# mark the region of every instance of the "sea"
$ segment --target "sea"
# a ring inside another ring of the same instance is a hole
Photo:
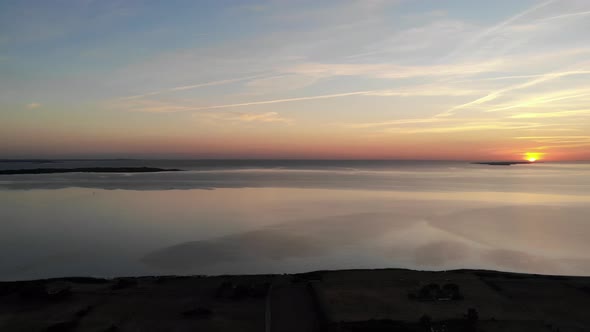
[[[556,275],[590,275],[590,162],[542,163],[496,166],[451,161],[266,160],[6,160],[0,161],[0,169],[103,167],[153,167],[183,170],[154,173],[83,173],[0,175],[0,281],[79,276],[108,277],[158,275],[204,275],[290,273],[336,269],[403,268],[423,270],[484,269]]]

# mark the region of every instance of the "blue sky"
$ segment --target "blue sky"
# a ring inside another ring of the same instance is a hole
[[[2,1],[0,11],[0,156],[99,156],[292,157],[452,159],[513,159],[532,151],[551,159],[587,159],[590,145],[590,87],[587,82],[590,71],[590,2],[583,0],[523,1],[348,0],[332,1],[83,1]]]

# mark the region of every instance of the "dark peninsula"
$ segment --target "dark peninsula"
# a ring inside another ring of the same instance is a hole
[[[148,167],[90,167],[86,168],[46,168],[26,169],[4,170],[0,170],[0,175],[8,175],[31,174],[45,174],[68,173],[78,173],[76,172],[85,173],[141,173],[164,172],[170,172],[183,171],[179,169],[167,169]]]

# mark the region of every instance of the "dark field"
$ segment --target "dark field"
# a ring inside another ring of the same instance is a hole
[[[353,270],[317,272],[293,275],[271,275],[194,277],[149,277],[112,279],[68,278],[0,283],[0,331],[323,331],[586,331],[590,330],[590,277],[547,276],[468,270],[437,272],[386,269],[382,270]]]

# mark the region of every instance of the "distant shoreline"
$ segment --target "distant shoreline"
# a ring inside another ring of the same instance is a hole
[[[89,167],[87,168],[47,168],[25,169],[4,170],[0,170],[0,175],[12,175],[35,174],[46,174],[69,173],[142,173],[165,172],[177,172],[183,170],[177,169],[168,169],[148,167]]]

